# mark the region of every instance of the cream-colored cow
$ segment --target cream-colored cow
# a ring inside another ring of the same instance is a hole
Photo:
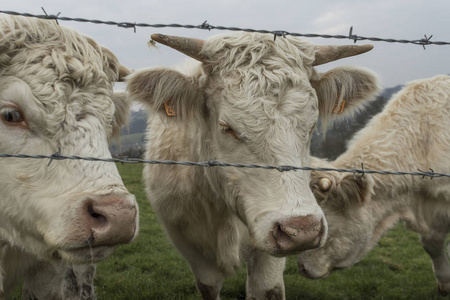
[[[5,299],[14,286],[24,278],[24,299],[85,299],[94,297],[92,282],[95,270],[95,263],[110,255],[117,244],[130,242],[137,234],[138,218],[137,205],[134,197],[126,190],[114,163],[66,160],[49,162],[41,159],[0,158],[0,299]],[[18,17],[0,16],[0,153],[33,155],[38,154],[50,155],[60,150],[62,154],[106,158],[111,157],[108,148],[108,141],[117,134],[127,118],[129,106],[124,93],[113,94],[113,83],[126,73],[126,69],[120,66],[116,57],[91,39],[57,24],[52,20],[41,20]]]
[[[278,38],[275,42],[272,35],[238,33],[214,37],[205,41],[152,34],[153,39],[185,53],[201,62],[179,71],[166,68],[156,68],[137,71],[129,78],[127,89],[132,97],[146,104],[149,110],[146,158],[159,160],[198,161],[216,160],[230,163],[308,166],[311,135],[320,113],[324,119],[329,119],[335,106],[345,97],[349,113],[378,91],[377,80],[371,72],[355,68],[336,68],[324,74],[318,73],[313,67],[319,64],[367,51],[372,46],[319,47],[295,38]],[[245,168],[207,168],[183,166],[148,165],[143,169],[148,198],[173,243],[189,263],[196,279],[197,287],[204,299],[218,299],[224,276],[232,274],[245,262],[248,270],[247,295],[248,299],[284,299],[283,273],[284,261],[283,256],[322,246],[327,234],[327,226],[322,212],[309,188],[309,172],[284,172]]]
[[[311,185],[313,191],[326,216],[329,226],[329,237],[323,248],[302,252],[297,259],[301,273],[310,278],[323,278],[335,269],[350,267],[359,261],[372,249],[383,234],[389,230],[399,221],[404,221],[408,228],[419,234],[424,248],[432,259],[434,272],[441,292],[450,292],[450,267],[444,242],[450,227],[450,178],[423,179],[419,176],[404,176],[369,174],[363,176],[346,173],[313,171]],[[412,82],[398,93],[389,101],[383,111],[372,119],[351,141],[347,151],[331,163],[317,159],[312,159],[312,166],[319,167],[351,169],[364,163],[364,169],[402,171],[433,170],[440,173],[450,173],[450,76],[442,75],[431,78]]]

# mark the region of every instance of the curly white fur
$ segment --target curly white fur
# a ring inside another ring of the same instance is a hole
[[[358,262],[371,250],[383,234],[392,228],[398,221],[403,220],[409,228],[420,235],[423,245],[433,262],[433,268],[441,292],[450,292],[450,265],[448,261],[444,241],[450,226],[450,181],[446,178],[423,179],[416,176],[405,176],[366,174],[362,177],[342,173],[313,171],[312,176],[312,189],[325,213],[329,226],[329,239],[323,248],[307,251],[299,255],[299,267],[305,275],[314,278],[327,276],[332,269],[348,267]],[[440,75],[432,78],[414,81],[410,83],[389,101],[383,111],[372,119],[363,130],[357,133],[349,144],[347,151],[331,163],[317,159],[313,160],[313,166],[320,167],[351,168],[362,163],[366,169],[400,171],[433,170],[440,173],[450,173],[450,130],[450,76]],[[331,183],[331,188],[325,191],[320,189],[319,181],[323,178],[328,178]]]
[[[370,72],[354,68],[338,68],[329,72],[327,79],[341,77],[342,84],[337,80],[328,80],[322,86],[321,75],[313,69],[314,45],[298,39],[291,38],[274,40],[270,35],[239,33],[219,36],[207,40],[202,51],[207,58],[203,64],[183,68],[181,72],[164,68],[145,69],[131,75],[127,88],[133,98],[145,103],[149,107],[146,159],[189,161],[219,160],[223,162],[268,165],[309,165],[309,152],[310,134],[317,121],[320,109],[325,118],[332,113],[325,110],[335,105],[342,87],[348,85],[370,99],[378,90],[376,77]],[[246,260],[248,271],[247,297],[260,299],[271,295],[278,300],[284,297],[283,273],[284,259],[271,256],[289,254],[274,243],[273,232],[277,223],[309,215],[312,219],[321,220],[323,214],[309,190],[309,172],[285,172],[230,168],[194,168],[182,166],[147,165],[144,170],[148,198],[174,244],[189,262],[196,279],[198,289],[204,298],[218,299],[224,276],[231,274]],[[163,107],[164,101],[174,105],[178,117],[167,117]],[[349,97],[357,93],[346,88],[345,98],[357,108],[362,98]],[[322,223],[323,232],[314,235],[318,243],[326,234],[326,224]],[[298,246],[289,253],[300,251]]]
[[[108,142],[117,134],[127,118],[129,105],[125,100],[125,93],[113,94],[113,84],[119,77],[120,64],[114,55],[91,39],[48,20],[0,16],[0,153],[50,155],[61,149],[61,154],[110,158]],[[73,161],[54,161],[49,165],[48,160],[29,160],[13,158],[1,158],[0,166],[0,298],[4,298],[20,278],[25,278],[25,294],[29,297],[60,299],[63,295],[63,279],[67,270],[72,268],[69,263],[91,263],[106,257],[113,251],[113,245],[91,248],[87,245],[91,233],[86,224],[86,206],[106,197],[136,206],[135,199],[126,190],[114,164]],[[86,275],[93,274],[95,267],[85,267]],[[137,216],[130,226],[137,227]],[[77,251],[85,245],[82,251]]]

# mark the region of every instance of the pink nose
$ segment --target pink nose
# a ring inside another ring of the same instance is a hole
[[[101,246],[121,244],[130,242],[135,236],[137,228],[137,208],[134,200],[134,196],[127,194],[116,194],[112,193],[97,200],[88,199],[85,204],[84,214],[88,228],[91,232],[90,242],[91,246]]]
[[[272,233],[274,239],[280,255],[294,254],[306,250],[316,248],[320,245],[321,240],[324,235],[325,227],[322,219],[318,219],[316,216],[310,215],[305,216],[298,216],[283,220],[275,223]]]

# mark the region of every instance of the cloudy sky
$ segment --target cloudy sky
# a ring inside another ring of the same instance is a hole
[[[60,16],[108,21],[156,24],[180,24],[199,25],[206,21],[211,25],[257,29],[276,30],[284,30],[290,32],[341,35],[348,35],[350,27],[353,26],[353,34],[369,37],[416,40],[432,35],[432,41],[450,42],[450,1],[446,0],[375,0],[316,0],[312,1],[264,0],[251,1],[241,0],[192,0],[188,1],[174,0],[155,1],[149,0],[73,0],[69,1],[31,0],[21,0],[11,1],[1,0],[0,10],[7,10],[37,14],[43,14],[42,7],[50,14],[61,13]],[[334,66],[346,64],[362,66],[373,70],[379,74],[384,87],[390,87],[416,79],[428,77],[443,73],[450,74],[450,45],[441,46],[433,45],[426,46],[426,50],[421,46],[408,44],[362,41],[357,44],[372,43],[375,47],[372,51],[363,55],[328,64],[320,67],[324,71]],[[124,65],[136,69],[153,66],[173,66],[183,61],[184,56],[164,46],[149,49],[147,43],[152,33],[160,33],[202,38],[225,33],[229,31],[170,28],[147,28],[138,27],[136,33],[131,29],[126,29],[113,26],[60,20],[60,24],[77,30],[91,36],[114,52]],[[317,44],[353,44],[351,40],[312,38],[308,40]]]

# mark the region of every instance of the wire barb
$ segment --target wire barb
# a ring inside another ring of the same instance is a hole
[[[205,20],[200,26],[199,28],[203,29],[207,29],[209,32],[212,28],[212,26],[207,23],[207,20]]]
[[[433,36],[432,34],[429,38],[425,35],[424,34],[424,39],[422,39],[419,41],[419,45],[420,44],[422,45],[424,50],[426,50],[425,45],[429,45],[431,44],[430,40]]]
[[[350,29],[349,33],[348,38],[354,41],[354,43],[355,45],[358,39],[358,36],[357,35],[353,35],[353,26],[351,26]]]
[[[419,169],[417,170],[423,174],[422,179],[424,179],[426,177],[430,177],[431,179],[431,180],[435,177],[441,177],[441,175],[440,174],[436,175],[433,169],[429,168],[430,172],[426,172]]]
[[[54,19],[56,21],[57,25],[59,25],[58,18],[61,12],[60,12],[56,15],[48,15],[44,8],[42,6],[41,8],[45,14],[46,17],[44,18],[49,19]]]
[[[132,23],[124,22],[120,23],[117,24],[118,27],[127,28],[134,28],[134,33],[136,33],[136,22]]]
[[[289,34],[288,32],[284,31],[273,31],[274,37],[274,41],[276,41],[276,37],[279,36],[285,38],[286,38],[286,35]]]
[[[60,160],[64,159],[62,155],[61,154],[61,149],[62,148],[58,147],[58,151],[50,156],[50,160],[47,166],[48,167],[49,167],[53,160]]]
[[[217,165],[217,161],[208,160],[207,162],[207,166],[210,167],[218,166]]]

